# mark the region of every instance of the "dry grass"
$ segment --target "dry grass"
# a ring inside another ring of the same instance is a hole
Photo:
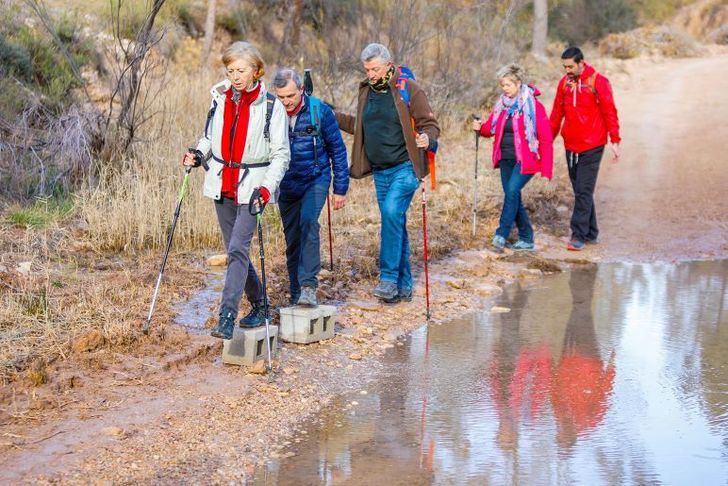
[[[667,57],[690,57],[698,55],[699,51],[698,46],[694,39],[684,32],[667,26],[658,27],[644,27],[627,32],[610,34],[600,41],[599,50],[602,55],[614,57],[620,59],[631,59],[643,54],[655,55]]]

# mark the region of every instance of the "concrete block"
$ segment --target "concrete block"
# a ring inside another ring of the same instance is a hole
[[[334,337],[334,330],[336,319],[336,307],[327,305],[320,305],[315,307],[298,306],[288,307],[280,309],[281,339],[287,342],[306,344],[316,342]]]
[[[265,326],[250,329],[246,328],[241,328],[236,325],[233,334],[233,338],[229,340],[224,340],[222,362],[228,364],[232,364],[246,366],[252,366],[258,361],[267,359],[266,334]],[[271,347],[271,358],[276,356],[278,326],[270,325],[269,327]]]

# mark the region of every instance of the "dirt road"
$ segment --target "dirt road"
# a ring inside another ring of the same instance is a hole
[[[608,260],[656,260],[709,259],[728,255],[728,106],[728,99],[722,87],[728,77],[728,55],[707,58],[670,60],[656,64],[647,61],[630,64],[628,76],[623,75],[613,78],[622,125],[622,161],[613,165],[605,154],[598,183],[597,196],[601,246]]]
[[[395,325],[401,333],[422,324],[416,318],[404,323],[402,314],[421,316],[422,294],[413,303],[395,308],[350,303],[341,309],[343,329],[334,341],[306,347],[286,346],[278,378],[274,383],[236,368],[221,367],[219,343],[204,335],[179,339],[180,354],[153,361],[125,356],[100,363],[99,382],[74,381],[73,370],[65,370],[65,381],[57,379],[58,390],[39,400],[34,391],[24,398],[36,405],[22,413],[8,413],[15,421],[4,424],[0,482],[32,481],[40,478],[78,482],[164,482],[185,481],[225,482],[245,480],[262,458],[277,453],[271,438],[283,436],[307,415],[325,405],[333,394],[362,385],[359,371],[376,367],[384,350],[396,344]],[[728,96],[720,89],[728,75],[728,56],[660,61],[632,60],[624,73],[608,73],[614,85],[623,126],[623,159],[615,166],[605,156],[597,192],[602,244],[577,256],[612,260],[710,258],[728,255],[728,162],[723,143],[728,141]],[[436,319],[463,312],[500,289],[496,286],[517,278],[521,266],[486,253],[470,251],[432,268]],[[563,240],[542,235],[540,256],[557,260],[569,258]],[[367,299],[366,289],[354,290],[349,299]],[[563,177],[563,155],[558,160]]]

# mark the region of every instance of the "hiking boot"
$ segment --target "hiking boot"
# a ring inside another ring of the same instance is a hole
[[[597,245],[599,244],[599,240],[596,238],[592,239],[587,239],[585,242],[586,245]]]
[[[262,300],[253,303],[250,312],[244,317],[240,321],[240,327],[245,328],[253,328],[258,327],[264,325],[266,316],[264,303]]]
[[[309,286],[302,286],[301,293],[297,301],[297,305],[317,307],[316,288]]]
[[[381,281],[373,291],[374,296],[384,300],[390,300],[396,297],[398,293],[397,286],[395,282]]]
[[[496,235],[495,235],[492,241],[492,245],[494,248],[496,252],[501,253],[503,252],[506,245],[506,240],[502,236]]]
[[[290,306],[294,306],[297,305],[301,292],[300,288],[296,291],[289,291],[290,297],[289,302]]]
[[[518,240],[515,244],[511,245],[510,248],[515,251],[535,251],[535,244],[533,243],[529,243],[522,240]]]
[[[395,297],[391,299],[384,299],[384,302],[389,303],[408,302],[412,302],[412,288],[399,288]]]
[[[211,331],[211,336],[227,340],[232,339],[235,323],[236,313],[228,309],[222,309],[219,315],[219,321],[217,326]]]
[[[584,249],[585,243],[581,241],[576,239],[571,239],[567,246],[567,249],[571,251],[580,251]]]

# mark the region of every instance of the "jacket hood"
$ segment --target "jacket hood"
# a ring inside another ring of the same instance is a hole
[[[589,80],[588,79],[591,75],[595,73],[595,69],[590,65],[586,63],[584,63],[584,68],[579,78],[583,81]]]
[[[534,85],[532,84],[528,84],[528,85],[533,91],[534,98],[535,97],[537,97],[541,95],[541,91]]]
[[[231,87],[231,82],[226,79],[216,84],[211,88],[210,92],[213,98],[219,102],[224,102],[225,98],[225,94]],[[257,98],[253,102],[252,104],[257,104],[262,102],[265,98],[267,92],[266,87],[263,81],[259,80],[261,87]]]

